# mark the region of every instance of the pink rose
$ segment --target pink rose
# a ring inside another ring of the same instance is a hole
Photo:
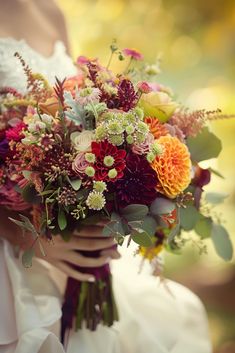
[[[145,141],[139,144],[133,144],[131,148],[133,153],[140,155],[147,154],[149,152],[150,146],[153,144],[154,140],[154,136],[150,133],[149,133],[146,138]]]
[[[85,170],[89,164],[86,160],[85,158],[85,154],[84,152],[80,152],[76,157],[73,163],[73,170],[78,174],[84,174]]]

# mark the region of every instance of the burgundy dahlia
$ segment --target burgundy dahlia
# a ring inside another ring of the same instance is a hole
[[[21,140],[24,136],[23,134],[23,130],[26,126],[27,125],[23,122],[19,122],[18,124],[13,127],[8,129],[6,132],[6,137],[8,141],[10,141],[12,140],[17,142]]]
[[[127,156],[126,163],[126,167],[123,178],[122,178],[115,183],[116,189],[118,202],[123,206],[130,204],[141,204],[150,205],[156,197],[157,191],[156,193],[157,176],[155,171],[151,167],[145,157],[131,153]]]
[[[110,181],[114,182],[115,181],[123,176],[123,171],[125,167],[125,161],[126,151],[118,148],[107,141],[107,140],[99,142],[92,142],[91,146],[92,152],[96,157],[96,161],[94,165],[95,170],[95,174],[94,179],[98,181],[105,181],[109,182]],[[108,157],[112,162],[110,163],[106,163],[106,159],[104,159]]]

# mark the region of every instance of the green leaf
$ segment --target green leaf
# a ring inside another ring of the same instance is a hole
[[[180,224],[183,229],[187,231],[192,230],[195,226],[199,218],[199,213],[197,209],[194,206],[190,205],[185,208],[181,208],[179,213],[180,215]]]
[[[70,180],[68,177],[68,180],[70,184],[75,191],[78,191],[80,188],[82,183],[81,179]]]
[[[233,255],[233,246],[228,233],[227,231],[222,225],[213,223],[212,227],[212,231],[211,236],[212,234],[212,240],[216,251],[219,256],[226,261],[230,261],[232,259]]]
[[[164,198],[158,197],[153,202],[150,207],[150,210],[151,214],[156,215],[158,215],[169,214],[173,212],[176,206],[175,207],[175,203],[169,200]]]
[[[213,204],[219,204],[223,202],[229,195],[225,193],[208,192],[205,196],[205,200],[210,203]]]
[[[217,157],[221,151],[222,147],[221,141],[211,132],[210,132],[208,128],[204,128],[200,134],[199,134],[195,137],[190,137],[187,139],[187,143],[191,156],[192,160],[198,162],[205,160],[206,160]]]
[[[204,238],[208,238],[211,236],[212,224],[212,220],[210,217],[206,217],[200,214],[199,217],[199,218],[195,226],[195,229],[196,233],[204,239]]]
[[[127,206],[121,210],[122,215],[129,221],[135,221],[142,220],[148,213],[148,207],[144,205],[140,204],[132,204]]]
[[[117,230],[118,226],[118,222],[116,221],[111,221],[105,225],[102,232],[103,235],[108,237],[109,236],[117,236],[118,231]]]
[[[167,237],[168,238],[168,242],[169,244],[174,240],[175,236],[179,234],[180,230],[180,225],[178,222],[170,231],[170,232]]]
[[[151,236],[154,236],[156,232],[157,227],[157,223],[155,219],[154,218],[150,216],[146,216],[143,221],[142,224],[141,228],[147,233]]]
[[[30,203],[36,204],[40,203],[40,198],[37,192],[34,187],[30,184],[27,184],[22,191],[22,196],[25,202]]]
[[[67,220],[65,214],[63,210],[60,210],[58,213],[58,224],[61,231],[62,231],[66,228],[67,224]]]
[[[209,167],[210,172],[223,179],[225,179],[225,178],[221,173],[214,169],[210,167],[210,169]]]
[[[141,246],[148,247],[153,245],[153,241],[152,237],[147,234],[146,232],[142,231],[132,230],[131,234],[132,240]]]
[[[26,250],[25,250],[22,256],[22,263],[24,267],[28,268],[32,267],[32,260],[34,255],[34,251],[33,248],[31,248]]]
[[[124,236],[130,234],[128,224],[122,219],[120,215],[115,212],[114,211],[111,215],[111,221],[116,221],[117,223],[115,228],[118,233]]]

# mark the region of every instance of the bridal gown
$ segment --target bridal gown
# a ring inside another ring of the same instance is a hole
[[[169,280],[164,284],[157,278],[150,276],[148,271],[138,274],[139,259],[133,257],[133,249],[126,249],[122,248],[122,259],[113,262],[112,267],[114,287],[121,320],[111,328],[100,326],[96,332],[91,332],[85,329],[77,332],[71,332],[66,352],[71,353],[211,353],[211,348],[208,332],[208,325],[204,309],[198,298],[186,288]],[[58,337],[60,328],[62,289],[66,280],[65,276],[56,269],[51,267],[42,261],[35,260],[32,269],[23,268],[20,261],[14,257],[11,245],[6,241],[0,239],[0,281],[1,286],[0,305],[0,353],[64,353],[65,349],[60,342]],[[23,93],[26,88],[26,79],[19,61],[13,56],[17,50],[34,72],[41,72],[53,83],[55,75],[61,79],[74,75],[76,71],[71,60],[66,54],[64,46],[60,41],[55,44],[54,53],[47,59],[29,47],[25,41],[18,41],[9,38],[0,40],[0,87],[7,86],[13,87]]]

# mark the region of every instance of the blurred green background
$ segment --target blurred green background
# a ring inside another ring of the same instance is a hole
[[[119,48],[134,47],[143,53],[147,62],[154,63],[160,54],[162,58],[162,72],[159,76],[159,82],[171,87],[177,93],[177,99],[192,108],[221,109],[224,113],[231,114],[235,112],[235,0],[229,0],[124,0],[58,0],[66,18],[73,58],[81,54],[91,57],[99,57],[104,64],[108,62],[109,46],[115,37],[118,41]],[[211,245],[208,241],[208,255],[199,257],[197,248],[191,245],[187,247],[181,257],[174,255],[166,255],[166,276],[178,280],[194,290],[202,299],[208,311],[210,322],[211,335],[216,353],[235,353],[235,260],[229,264],[224,263],[217,257]],[[212,128],[223,141],[223,150],[218,161],[211,160],[209,164],[219,170],[224,176],[225,180],[214,177],[209,187],[210,190],[226,192],[229,196],[224,204],[218,207],[216,211],[223,214],[222,218],[229,231],[235,245],[235,128],[235,118],[212,123]]]

